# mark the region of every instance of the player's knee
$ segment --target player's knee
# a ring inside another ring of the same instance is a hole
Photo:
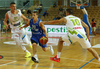
[[[59,40],[61,42],[63,42],[62,37],[60,37]]]
[[[94,48],[87,48],[87,50],[91,52],[93,49]]]
[[[33,48],[37,46],[37,45],[38,44],[34,43],[32,44]]]
[[[42,49],[45,53],[47,51],[46,48],[42,48]]]

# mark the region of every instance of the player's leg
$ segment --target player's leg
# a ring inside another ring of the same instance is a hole
[[[93,56],[98,60],[99,60],[100,63],[100,60],[97,52],[91,47],[87,49],[90,53],[92,53]]]
[[[85,8],[83,7],[85,6],[80,6],[80,8],[84,14],[88,15],[88,14]]]
[[[57,48],[57,55],[55,57],[51,57],[50,59],[57,62],[60,62],[60,57],[63,46],[63,44],[64,40],[67,44],[71,44],[70,43],[69,39],[67,35],[60,37],[59,40]],[[55,60],[55,58],[56,58],[56,59]]]
[[[63,42],[64,42],[60,36],[57,48],[57,55],[55,57],[51,57],[50,59],[57,62],[60,62],[60,59],[61,51],[63,47]],[[55,60],[55,58],[56,58],[56,59]]]
[[[26,57],[27,57],[31,56],[30,52],[26,49],[26,47],[22,45],[22,43],[20,39],[20,36],[17,34],[13,34],[13,38],[16,43],[17,46],[21,48],[24,52],[26,52],[25,58]]]
[[[48,44],[42,45],[40,42],[39,44],[42,48],[42,50],[46,52],[46,51],[50,50],[48,51],[51,51],[52,56],[54,53],[54,51],[52,46],[51,44],[48,48],[47,45]]]
[[[78,41],[82,47],[88,50],[100,63],[100,59],[98,54],[91,46],[90,41],[89,43],[88,39],[86,39],[82,38],[84,39],[79,39],[79,41]]]
[[[33,49],[33,55],[31,59],[32,59],[32,61],[36,62],[34,63],[39,63],[39,60],[37,54],[37,50],[36,50],[38,42],[37,43],[37,38],[34,36],[32,36],[31,41]]]
[[[27,35],[25,30],[23,29],[19,32],[21,32],[21,37],[24,43],[28,44],[31,49],[32,49],[32,45],[28,37],[28,35]]]
[[[46,52],[46,51],[50,50],[48,51],[51,51],[51,53],[53,56],[54,52],[52,45],[51,44],[48,48],[47,45],[48,44],[42,45],[39,41],[39,44],[42,48],[42,50]],[[41,37],[45,36],[45,34],[41,34],[43,35],[39,35],[41,36],[37,38],[40,40]]]
[[[83,22],[84,22],[88,25],[89,29],[89,34],[92,34],[92,29],[88,19],[88,14],[85,8],[83,7],[85,6],[80,6],[80,8],[84,14],[83,17]],[[87,30],[85,29],[84,27],[85,31]]]

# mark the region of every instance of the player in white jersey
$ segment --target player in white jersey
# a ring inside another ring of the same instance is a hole
[[[12,9],[5,14],[4,25],[5,23],[7,30],[8,28],[7,20],[9,19],[10,23],[11,30],[12,36],[12,40],[13,38],[16,43],[16,45],[22,48],[22,51],[23,49],[26,53],[25,57],[27,57],[31,56],[31,53],[27,50],[25,46],[22,45],[23,42],[27,44],[32,48],[32,46],[29,40],[28,41],[28,37],[24,29],[20,30],[18,29],[22,26],[23,20],[23,19],[28,22],[29,22],[29,19],[24,16],[21,12],[21,10],[17,9],[16,8],[16,4],[13,2],[10,3],[10,9]]]
[[[58,51],[56,56],[55,57],[51,57],[50,59],[57,62],[60,62],[60,56],[63,45],[63,43],[64,41],[69,44],[71,44],[77,41],[78,42],[79,42],[83,49],[84,48],[88,50],[88,51],[92,53],[93,56],[97,59],[98,59],[99,63],[100,61],[100,60],[99,56],[96,51],[92,48],[90,43],[89,40],[90,42],[89,33],[89,29],[87,25],[79,18],[75,16],[72,15],[73,11],[71,9],[67,9],[66,12],[66,17],[64,17],[59,20],[49,21],[50,22],[46,21],[45,20],[44,24],[47,23],[49,24],[62,23],[62,22],[65,23],[68,30],[68,33],[64,36],[63,36],[59,39],[58,46]],[[87,28],[86,29],[87,37],[84,30],[83,27]]]

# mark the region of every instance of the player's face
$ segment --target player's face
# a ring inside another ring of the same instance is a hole
[[[32,13],[32,15],[33,19],[39,18],[38,17],[38,15],[36,13]]]
[[[15,9],[16,11],[16,4],[12,4],[10,7],[10,9],[14,11]]]

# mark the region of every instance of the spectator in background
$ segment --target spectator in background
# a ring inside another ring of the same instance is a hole
[[[61,19],[61,16],[59,14],[57,17],[57,20]]]
[[[40,3],[40,12],[41,12],[43,7],[42,3]]]
[[[53,7],[55,8],[57,6],[56,2],[54,2]]]
[[[32,15],[31,10],[29,8],[27,11],[28,16],[26,17],[30,18]]]
[[[60,13],[61,11],[62,13],[63,9],[60,5],[59,10]]]
[[[66,16],[66,12],[64,10],[63,15],[64,16]]]
[[[43,6],[41,2],[40,5],[41,6]]]
[[[59,14],[62,18],[63,16],[63,12],[60,12]]]
[[[39,5],[39,4],[36,4],[36,6],[35,6],[35,10],[38,10],[39,13],[42,11],[42,6]],[[42,5],[42,4],[41,4]]]
[[[60,5],[59,10],[59,15],[62,16],[63,16],[63,9]]]
[[[95,18],[93,18],[92,21],[92,32],[95,36],[96,34],[96,25]]]
[[[63,12],[64,12],[68,9],[67,8],[65,5],[63,8]]]
[[[46,10],[43,14],[44,18],[47,14],[48,17],[48,12]]]
[[[53,20],[57,20],[56,14],[54,18],[53,19]]]

